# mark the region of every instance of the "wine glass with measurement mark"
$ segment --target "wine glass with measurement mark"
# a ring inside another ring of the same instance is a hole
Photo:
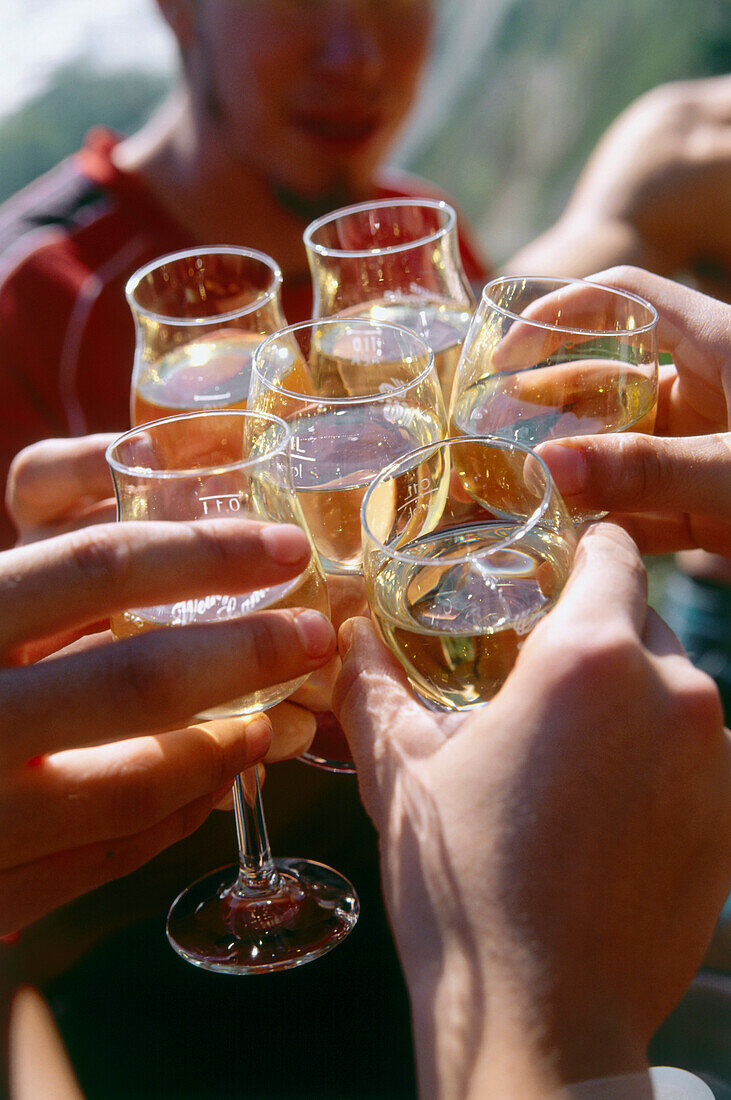
[[[636,295],[586,280],[509,276],[491,280],[485,287],[468,334],[455,375],[450,412],[450,430],[453,435],[496,435],[532,446],[564,437],[631,430],[652,433],[654,426],[658,389],[658,355],[657,314],[653,306]],[[599,513],[572,512],[577,523],[600,517]]]
[[[475,300],[460,259],[456,212],[446,201],[423,199],[386,199],[344,207],[312,222],[305,231],[304,240],[313,281],[313,315],[319,317],[343,314],[399,324],[420,334],[433,349],[445,401],[449,403],[452,379],[466,332],[475,307]]]
[[[393,460],[420,445],[442,439],[446,433],[446,415],[431,347],[413,331],[372,319],[338,317],[314,320],[291,326],[263,340],[253,359],[249,409],[272,413],[287,422],[292,434],[292,470],[295,490],[328,579],[336,622],[367,609],[363,584],[360,503],[375,475]],[[317,735],[304,760],[334,771],[354,771],[345,737],[330,711],[319,710]]]
[[[482,705],[498,691],[514,664],[526,635],[555,603],[571,570],[577,539],[576,529],[543,461],[531,449],[521,444],[493,437],[447,439],[407,454],[380,472],[367,491],[362,503],[363,563],[368,600],[381,637],[402,664],[417,695],[428,707],[438,710],[468,710]]]
[[[332,868],[301,858],[271,858],[256,766],[236,779],[233,790],[235,822],[239,848],[239,863],[212,871],[181,893],[170,908],[166,931],[172,947],[186,960],[203,969],[234,974],[258,973],[288,969],[316,958],[336,946],[356,924],[359,906],[357,896],[350,882]],[[294,523],[307,530],[292,484],[289,453],[291,435],[286,425],[274,416],[238,410],[183,415],[149,423],[126,433],[110,445],[106,456],[112,472],[120,520],[193,520],[211,516]],[[128,610],[112,618],[112,629],[118,639],[161,628],[184,628],[191,623],[213,623],[269,608],[308,607],[329,614],[326,582],[315,550],[302,574],[284,584],[242,593],[212,593],[200,599]],[[196,716],[201,720],[254,713],[268,709],[300,687],[306,676],[232,700]]]
[[[126,286],[126,296],[135,321],[136,343],[131,392],[131,423],[135,425],[187,411],[246,407],[252,355],[263,336],[286,325],[280,305],[281,271],[268,255],[245,247],[221,246],[215,248],[186,250],[163,256],[133,273]]]

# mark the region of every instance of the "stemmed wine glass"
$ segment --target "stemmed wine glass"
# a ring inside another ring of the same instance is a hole
[[[131,424],[136,425],[176,413],[214,408],[246,408],[251,357],[262,337],[286,325],[280,305],[281,271],[268,255],[251,249],[222,245],[214,248],[185,250],[163,256],[135,272],[126,283],[126,296],[135,321],[136,343],[131,392]]]
[[[370,606],[381,636],[403,666],[418,697],[433,710],[467,710],[482,705],[498,691],[512,667],[526,635],[556,601],[569,574],[577,540],[575,527],[543,461],[523,444],[491,437],[447,439],[418,449],[392,463],[376,477],[363,498],[362,513],[364,577]]]
[[[462,351],[454,380],[450,411],[450,428],[452,435],[496,435],[535,447],[544,441],[579,435],[631,430],[653,432],[658,390],[658,355],[657,314],[653,306],[631,293],[584,280],[538,277],[507,276],[491,280],[485,287]],[[600,515],[572,511],[577,523]]]
[[[358,918],[358,900],[352,885],[336,871],[316,862],[291,858],[271,859],[256,766],[246,772],[246,787],[239,775],[233,789],[239,864],[216,869],[182,892],[170,908],[167,923],[168,941],[183,958],[202,969],[237,974],[276,971],[300,965],[330,950],[348,934]],[[212,516],[295,523],[307,530],[292,484],[289,453],[290,433],[286,425],[274,416],[238,410],[182,415],[149,423],[120,436],[108,449],[120,520],[191,520]],[[306,606],[328,614],[329,606],[325,579],[315,550],[304,573],[287,583],[244,593],[212,593],[200,599],[129,610],[113,618],[112,629],[117,637],[126,637],[150,630],[238,618],[256,609]],[[195,717],[206,719],[253,713],[270,708],[301,686],[306,676],[232,700]]]
[[[304,241],[313,280],[313,316],[323,317],[341,314],[391,322],[413,330],[423,337],[433,350],[445,401],[449,402],[452,378],[463,340],[476,305],[460,259],[456,212],[446,201],[423,199],[387,199],[344,207],[312,222],[304,232]]]
[[[388,323],[358,318],[332,318],[293,325],[263,340],[254,357],[248,409],[271,413],[286,421],[293,435],[292,467],[295,490],[326,574],[337,619],[366,610],[362,573],[360,506],[367,487],[381,468],[419,445],[442,439],[446,433],[446,415],[431,349],[416,333]],[[345,739],[333,716],[322,711],[314,743],[303,759],[334,771],[353,771]]]

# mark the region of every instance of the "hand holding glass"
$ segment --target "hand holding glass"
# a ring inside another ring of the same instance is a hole
[[[358,900],[350,882],[331,869],[304,859],[271,859],[256,768],[247,773],[252,793],[247,801],[241,776],[234,786],[234,809],[239,848],[239,865],[216,869],[178,896],[168,915],[167,932],[170,943],[184,959],[202,968],[231,973],[256,973],[290,968],[320,956],[341,941],[358,919]],[[306,527],[292,487],[289,454],[290,437],[286,425],[275,417],[239,411],[192,414],[154,422],[126,433],[111,445],[106,454],[113,473],[119,520],[195,520],[213,516],[291,523]],[[328,614],[327,586],[314,551],[306,569],[295,579],[273,587],[240,593],[211,593],[196,600],[129,610],[113,619],[112,628],[117,637],[127,637],[144,631],[196,623],[214,623],[268,608],[309,607]],[[307,677],[301,677],[216,706],[196,717],[206,719],[253,713],[269,708],[291,694]]]
[[[329,581],[337,589],[335,604],[349,602],[342,617],[362,612],[366,596],[359,578],[362,572],[360,508],[367,487],[382,468],[413,448],[445,437],[446,417],[431,349],[419,335],[397,326],[366,319],[333,318],[294,325],[265,339],[255,353],[248,409],[268,412],[285,419],[293,435],[292,467],[295,490]],[[353,771],[344,737],[329,715],[322,714],[313,746],[303,759],[332,770]]]
[[[450,411],[450,428],[453,435],[495,435],[531,446],[565,437],[630,430],[653,432],[658,388],[657,314],[653,306],[631,293],[580,280],[517,276],[497,278],[487,284],[465,341],[454,381]],[[599,516],[573,513],[577,523]]]

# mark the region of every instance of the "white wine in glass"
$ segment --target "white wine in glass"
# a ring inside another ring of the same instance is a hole
[[[332,950],[350,931],[358,918],[359,903],[352,885],[336,871],[307,859],[271,858],[256,767],[236,779],[233,792],[239,864],[216,869],[188,888],[175,900],[168,915],[167,933],[170,943],[183,958],[200,968],[234,974],[260,973],[292,968]],[[307,530],[292,485],[289,452],[291,436],[285,423],[269,415],[239,410],[174,416],[135,428],[110,444],[106,456],[112,471],[120,521],[195,520],[210,516],[294,523]],[[175,603],[127,610],[114,618],[112,628],[119,639],[155,629],[174,629],[241,617],[257,609],[305,606],[329,614],[326,582],[314,549],[304,573],[284,584],[253,590],[230,593],[212,593]],[[214,706],[195,717],[209,719],[259,712],[285,699],[307,679],[300,677]]]
[[[131,424],[136,425],[183,412],[246,407],[252,357],[263,336],[285,325],[280,303],[281,273],[275,262],[265,254],[251,249],[222,246],[216,248],[187,250],[163,256],[135,272],[127,282],[126,297],[135,321],[136,343],[131,392]]]
[[[365,594],[362,584],[362,550],[360,510],[365,492],[379,471],[407,452],[446,435],[446,416],[432,350],[415,332],[374,319],[337,317],[300,323],[264,339],[254,358],[248,408],[269,412],[285,420],[293,434],[292,465],[294,487],[332,590],[339,617],[364,612]],[[304,760],[336,771],[353,771],[344,735],[329,712],[321,712],[314,742]]]
[[[652,306],[637,296],[589,281],[553,278],[508,276],[487,283],[464,345],[454,380],[450,411],[450,429],[453,435],[478,436],[492,434],[534,447],[546,441],[588,434],[626,431],[653,432],[658,390],[657,314]],[[600,515],[573,511],[577,523]]]
[[[554,605],[570,572],[576,543],[574,526],[544,464],[530,449],[516,443],[490,438],[450,439],[405,456],[378,475],[365,497],[362,508],[364,571],[369,603],[383,640],[401,662],[419,698],[434,709],[467,710],[484,704],[497,692],[513,666],[527,633]]]
[[[449,399],[452,380],[463,342],[476,304],[460,258],[455,209],[442,200],[416,199],[388,199],[341,208],[312,222],[305,231],[304,240],[313,281],[313,312],[316,317],[339,315],[350,317],[358,316],[400,325],[418,333],[431,346],[446,403]]]

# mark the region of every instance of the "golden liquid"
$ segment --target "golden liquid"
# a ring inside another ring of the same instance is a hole
[[[626,364],[603,360],[586,360],[530,370],[485,375],[455,398],[450,420],[450,431],[455,436],[493,435],[533,447],[546,441],[576,436],[619,432],[629,430],[651,434],[655,425],[657,393],[656,379],[645,370]],[[527,516],[526,503],[512,499],[519,479],[507,476],[505,484],[512,486],[504,502],[505,510]],[[499,507],[499,499],[494,495],[500,478],[499,464],[513,461],[506,456],[501,460],[496,452],[485,475],[491,477],[492,501]],[[574,523],[578,524],[602,517],[606,512],[584,510],[570,504],[569,510]]]
[[[426,297],[416,296],[412,298],[381,299],[352,307],[337,315],[343,317],[362,317],[398,325],[416,332],[431,348],[434,354],[436,368],[445,401],[448,405],[452,388],[453,379],[465,336],[471,320],[473,310],[471,306],[462,306]]]
[[[246,409],[253,353],[264,338],[259,334],[229,330],[191,342],[170,352],[152,364],[144,365],[132,393],[132,422],[134,426],[182,412],[206,409]]]
[[[532,446],[549,440],[574,436],[632,430],[651,434],[654,428],[657,396],[656,379],[645,370],[628,364],[606,360],[583,360],[539,369],[489,374],[481,377],[457,396],[451,415],[450,427],[454,435],[479,435],[492,434]]]
[[[156,630],[191,624],[207,624],[239,618],[255,610],[301,607],[310,607],[328,616],[330,611],[325,578],[315,553],[305,571],[294,580],[270,589],[264,589],[242,595],[214,595],[178,601],[177,603],[127,611],[114,615],[111,620],[111,631],[120,640]],[[288,697],[304,683],[307,675],[295,679],[265,687],[204,711],[195,716],[201,720],[247,714],[267,709]]]
[[[423,444],[440,441],[444,436],[446,427],[444,416],[399,400],[345,406],[314,415],[304,414],[290,421],[294,436],[291,454],[291,468],[297,498],[326,572],[360,572],[362,560],[360,509],[365,492],[375,476],[387,465]]]
[[[512,668],[526,635],[555,603],[568,576],[571,560],[571,547],[553,532],[534,530],[507,549],[489,550],[516,529],[512,524],[484,524],[462,530],[444,530],[425,536],[401,550],[424,561],[405,562],[382,555],[375,574],[366,575],[370,603],[382,638],[402,664],[419,695],[445,709],[468,709],[488,701],[500,688]],[[468,552],[475,561],[457,562],[454,557]]]

